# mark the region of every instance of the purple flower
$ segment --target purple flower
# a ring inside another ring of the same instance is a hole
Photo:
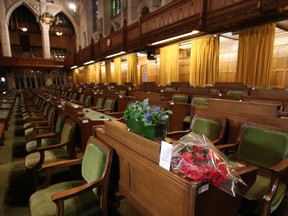
[[[149,111],[145,114],[144,118],[146,122],[150,122],[152,120],[152,116],[150,112]]]
[[[155,106],[154,108],[153,106],[153,111],[156,112],[160,112],[160,110],[161,110],[159,106]]]

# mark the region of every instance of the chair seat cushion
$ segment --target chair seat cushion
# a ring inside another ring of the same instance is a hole
[[[185,123],[186,123],[190,124],[191,120],[191,116],[189,115],[185,117],[183,121]]]
[[[62,160],[69,159],[67,151],[63,148],[64,149],[55,149],[47,151],[45,151],[45,159],[44,163],[48,163],[57,161]],[[38,152],[34,152],[36,153],[32,153],[26,156],[25,161],[25,167],[29,169],[31,169],[39,162],[40,158],[40,153]]]
[[[56,206],[51,199],[51,195],[58,192],[70,189],[76,187],[85,183],[84,181],[79,180],[75,181],[64,182],[52,185],[44,189],[36,191],[30,198],[29,203],[31,216],[54,216],[56,212]],[[99,202],[94,192],[91,190],[82,194],[76,198],[72,198],[64,201],[64,215],[74,216],[102,215],[100,213]]]
[[[55,138],[43,138],[45,139],[41,139],[41,146],[48,146],[54,144],[59,143],[59,139]],[[27,152],[31,152],[33,150],[37,147],[37,141],[35,140],[33,140],[26,143],[26,150]]]
[[[28,129],[31,125],[31,122],[27,122],[29,123],[25,123],[23,126],[24,129]],[[23,118],[24,120],[26,119],[24,118]]]
[[[260,201],[264,198],[263,197],[267,192],[267,188],[269,187],[270,179],[269,177],[264,176],[260,174],[258,174],[255,182],[252,186],[248,192],[245,196],[246,199],[254,201]],[[285,184],[281,183],[280,183],[275,196],[273,200],[272,199],[271,212],[272,212],[281,204],[281,200],[282,201],[285,194],[286,188]],[[259,211],[256,208],[255,212]]]

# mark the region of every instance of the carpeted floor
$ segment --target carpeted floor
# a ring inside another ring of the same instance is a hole
[[[29,177],[25,169],[24,163],[25,155],[26,155],[25,148],[25,139],[21,131],[22,125],[15,127],[15,121],[17,102],[19,101],[16,101],[13,112],[10,119],[8,128],[5,132],[5,145],[0,147],[0,189],[0,216],[24,216],[29,215],[29,209],[28,204],[29,198],[33,191],[31,181],[31,177]]]

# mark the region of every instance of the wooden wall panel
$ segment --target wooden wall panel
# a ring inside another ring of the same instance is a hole
[[[191,1],[192,0],[188,1],[181,1],[175,2],[178,4],[170,4],[165,7],[161,8],[153,13],[147,15],[143,17],[141,17],[141,34],[145,34],[149,33],[153,31],[156,31],[162,28],[167,27],[167,25],[173,25],[173,24],[181,22],[182,20],[190,18],[194,16],[199,16],[201,12],[202,1],[201,0],[197,0]]]

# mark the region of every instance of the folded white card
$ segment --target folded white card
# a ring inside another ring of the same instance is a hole
[[[170,171],[170,167],[172,155],[172,149],[173,145],[164,141],[162,141],[161,144],[160,158],[159,165],[164,168]]]

